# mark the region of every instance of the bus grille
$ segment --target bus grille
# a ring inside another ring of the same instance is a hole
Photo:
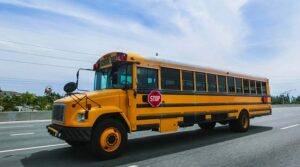
[[[64,104],[54,104],[52,114],[52,119],[58,121],[63,122],[64,120],[64,112],[66,105]]]

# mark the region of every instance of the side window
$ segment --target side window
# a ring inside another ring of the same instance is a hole
[[[161,85],[162,89],[175,90],[180,90],[180,70],[167,68],[161,68]]]
[[[267,93],[266,82],[262,82],[262,92],[265,96]]]
[[[182,78],[183,90],[194,90],[194,73],[189,71],[182,71]]]
[[[250,81],[250,86],[251,94],[256,94],[255,81],[253,80]]]
[[[234,78],[232,77],[227,77],[228,85],[228,92],[231,93],[235,93],[235,91]]]
[[[217,92],[217,86],[216,79],[216,75],[211,74],[207,74],[208,86],[208,92]]]
[[[219,93],[226,93],[226,77],[224,76],[218,76],[218,83]]]
[[[137,70],[137,88],[140,89],[158,89],[158,70],[156,69],[151,69],[138,67]]]
[[[118,86],[116,87],[125,88],[132,88],[132,65],[125,65],[120,67],[117,73],[118,73],[118,83],[120,83],[120,85],[115,85],[115,87]]]
[[[244,94],[249,94],[250,93],[249,84],[249,80],[244,79],[243,82],[244,90]]]
[[[260,95],[261,95],[261,82],[260,81],[256,81],[257,94]]]
[[[238,78],[234,79],[236,80],[236,93],[238,94],[242,94],[243,93],[242,88],[242,79]]]
[[[206,74],[204,73],[196,73],[196,90],[199,91],[204,91],[205,93],[206,89]]]

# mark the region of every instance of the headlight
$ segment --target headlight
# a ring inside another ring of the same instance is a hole
[[[78,113],[77,116],[77,121],[80,122],[84,122],[85,120],[85,113]]]

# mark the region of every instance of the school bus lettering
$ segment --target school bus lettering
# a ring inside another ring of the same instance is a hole
[[[95,73],[94,84],[94,90],[82,93],[73,92],[78,86],[79,70],[77,74],[77,81],[66,84],[64,88],[68,96],[54,102],[51,124],[47,126],[48,132],[53,136],[64,140],[73,147],[87,144],[91,145],[91,150],[98,158],[107,159],[119,156],[123,151],[128,138],[128,133],[145,130],[150,130],[162,133],[176,131],[180,128],[198,124],[201,129],[212,130],[217,123],[228,125],[231,130],[237,132],[246,132],[250,126],[250,118],[272,114],[269,82],[268,78],[257,77],[213,69],[203,68],[155,59],[144,58],[140,55],[120,52],[112,52],[103,56],[93,65],[93,69],[85,69]]]

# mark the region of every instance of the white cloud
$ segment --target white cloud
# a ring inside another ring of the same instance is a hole
[[[77,26],[73,27],[72,23],[65,23],[59,22],[58,25],[49,21],[12,14],[8,14],[14,19],[18,19],[28,21],[32,27],[32,31],[30,32],[23,28],[16,28],[10,21],[2,21],[6,24],[1,29],[1,35],[6,39],[39,44],[57,48],[65,48],[71,50],[89,50],[103,54],[109,51],[120,50],[139,53],[143,55],[150,56],[159,51],[161,57],[177,60],[200,65],[209,66],[217,65],[224,69],[239,52],[242,48],[243,39],[247,32],[247,28],[244,24],[239,11],[245,2],[225,1],[215,3],[196,1],[145,1],[139,4],[132,1],[130,5],[136,10],[142,10],[144,14],[152,17],[158,25],[151,28],[137,21],[130,19],[122,19],[115,17],[108,17],[102,13],[79,5],[60,1],[0,1],[4,3],[14,4],[13,5],[45,11],[75,18],[90,26],[85,28]],[[59,69],[47,71],[48,75],[53,76],[58,79],[66,75],[69,76],[73,74],[66,71],[58,73]],[[39,72],[35,68],[26,70],[26,76]],[[45,50],[31,48],[31,50],[39,53],[46,54]],[[45,70],[43,67],[36,67],[41,70],[40,75],[35,75],[42,77]],[[172,31],[170,32],[166,29],[161,30],[159,27],[171,27]],[[11,76],[18,76],[18,72],[12,70]],[[40,23],[39,27],[44,29],[34,29],[34,25]],[[64,63],[56,61],[50,61],[56,64],[64,64]],[[67,57],[71,57],[74,55],[68,54],[62,54]],[[41,62],[49,61],[40,59],[34,61]],[[25,49],[18,46],[13,49]],[[24,55],[23,60],[29,60]],[[107,33],[107,29],[112,30]]]
[[[244,58],[245,48],[251,45],[271,45],[260,41],[249,43],[246,39],[251,34],[251,30],[242,11],[248,4],[247,0],[215,1],[180,1],[170,0],[162,1],[154,0],[138,1],[126,1],[128,11],[134,11],[149,18],[150,26],[141,22],[137,19],[109,15],[103,11],[98,11],[82,5],[68,1],[35,1],[31,0],[25,1],[11,0],[13,1],[0,0],[0,2],[26,8],[48,12],[62,16],[59,20],[43,18],[31,16],[24,16],[7,12],[0,12],[0,36],[4,39],[34,43],[55,48],[63,48],[68,50],[87,51],[100,55],[112,51],[134,52],[147,56],[154,56],[157,51],[161,57],[198,65],[214,67],[233,71],[244,72],[256,75],[269,76],[276,81],[276,76],[282,77],[287,73],[297,76],[299,71],[297,63],[298,57],[295,53],[299,52],[299,36],[295,35],[299,29],[298,14],[293,12],[293,20],[289,24],[294,27],[289,34],[285,35],[286,39],[275,40],[269,39],[275,44],[283,47],[278,54],[262,63],[253,61],[250,57]],[[27,70],[12,69],[11,64],[7,63],[0,67],[0,70],[10,69],[8,74],[0,74],[0,78],[6,75],[20,78],[20,72],[23,72],[23,77],[28,78],[45,79],[50,78],[56,81],[68,81],[74,77],[75,70],[65,70],[35,66],[19,65]],[[15,45],[0,42],[0,48],[11,48],[17,50],[24,50],[47,55],[57,55],[69,58],[83,56],[37,48]],[[25,61],[46,62],[62,65],[70,64],[76,66],[90,66],[93,64],[87,63],[70,62],[45,59],[31,59],[25,56],[20,57],[10,54],[11,58],[18,58]],[[274,84],[275,92],[279,92],[285,88],[280,84]],[[94,61],[98,57],[89,55],[85,58]],[[76,19],[80,24],[73,21],[68,18]],[[11,18],[6,20],[3,18]]]

